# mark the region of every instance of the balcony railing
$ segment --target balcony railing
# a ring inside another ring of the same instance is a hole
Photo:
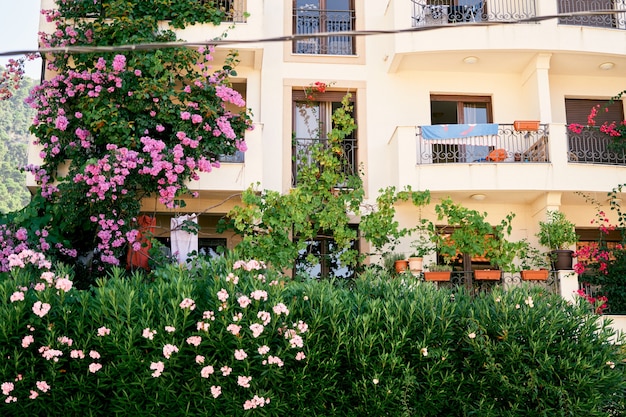
[[[611,137],[603,133],[596,131],[584,130],[579,134],[568,131],[568,161],[572,163],[582,163],[612,165],[626,165],[626,153],[622,150],[617,150],[612,147],[612,141]]]
[[[312,155],[314,147],[320,144],[323,146],[328,146],[328,139],[306,138],[297,138],[293,140],[292,153],[292,186],[297,186],[298,171],[302,166],[316,163]],[[353,138],[347,138],[343,140],[343,157],[345,158],[343,162],[343,170],[346,177],[357,173],[357,139]]]
[[[513,124],[499,124],[497,135],[490,135],[443,139],[425,139],[422,135],[422,130],[419,125],[416,132],[417,140],[417,164],[468,163],[482,162],[489,163],[497,162],[514,163],[545,163],[550,162],[548,147],[548,125],[539,125],[539,129],[530,131],[516,130]]]
[[[343,55],[354,55],[354,37],[339,34],[339,33],[354,30],[355,15],[353,10],[321,10],[309,8],[299,8],[293,10],[294,22],[294,33],[300,35],[315,34],[323,32],[339,32],[335,35],[326,37],[297,39],[293,43],[293,52],[297,54],[320,54]]]
[[[605,14],[593,14],[568,17],[559,19],[559,24],[571,25],[626,29],[626,13],[609,13]],[[617,10],[626,11],[626,0],[588,0],[584,1],[564,0],[558,0],[558,13],[568,13],[605,10]]]
[[[466,5],[458,5],[459,1],[449,0],[411,0],[413,4],[413,14],[412,18],[414,27],[425,26],[433,26],[469,22],[496,21],[516,21],[522,19],[535,17],[536,13],[535,0],[522,0],[512,1],[508,0],[470,1],[465,1]]]

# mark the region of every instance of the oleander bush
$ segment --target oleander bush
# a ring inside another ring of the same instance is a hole
[[[50,265],[37,253],[28,251],[12,258],[12,269],[0,276],[0,350],[1,416],[134,415],[200,416],[277,415],[346,416],[590,416],[623,415],[626,380],[623,348],[608,341],[615,334],[583,303],[574,306],[540,288],[523,287],[507,291],[496,288],[491,293],[470,294],[462,290],[441,289],[408,276],[391,280],[380,271],[367,271],[355,281],[290,281],[258,261],[238,261],[228,256],[214,261],[198,259],[190,269],[172,265],[155,269],[150,275],[126,275],[118,268],[89,291],[73,288],[68,268]]]

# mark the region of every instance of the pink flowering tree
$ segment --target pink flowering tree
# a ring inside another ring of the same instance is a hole
[[[128,245],[136,244],[137,233],[134,222],[139,213],[141,199],[152,198],[170,208],[175,208],[182,197],[193,197],[187,187],[188,181],[200,178],[198,174],[219,168],[219,156],[246,150],[243,133],[252,126],[242,96],[232,88],[229,77],[235,74],[236,53],[231,53],[223,67],[215,69],[211,66],[214,48],[209,45],[197,49],[169,48],[131,52],[52,54],[46,56],[46,67],[55,74],[31,91],[28,101],[37,112],[31,130],[40,149],[41,165],[25,167],[42,187],[30,206],[10,219],[11,224],[26,227],[32,247],[64,256],[82,256],[95,250],[94,260],[101,266],[116,265]],[[107,1],[59,1],[57,10],[43,10],[46,19],[57,27],[52,33],[41,33],[40,43],[45,47],[121,45],[146,42],[171,42],[177,40],[173,31],[160,29],[157,22],[169,19],[172,26],[180,28],[196,23],[219,22],[225,13],[206,2],[167,1],[157,0],[132,2],[111,0]],[[45,230],[46,238],[44,247],[36,241]],[[184,5],[186,13],[176,13]]]

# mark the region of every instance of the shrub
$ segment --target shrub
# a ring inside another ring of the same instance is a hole
[[[387,416],[498,416],[623,415],[626,382],[624,350],[609,342],[614,332],[584,305],[572,305],[540,288],[525,287],[474,294],[462,290],[442,289],[408,275],[392,280],[379,271],[368,271],[356,280],[287,282],[257,261],[242,262],[223,258],[210,263],[198,259],[190,270],[172,265],[155,269],[149,280],[139,273],[125,278],[118,268],[89,292],[72,288],[65,269],[41,273],[37,256],[1,276],[0,287],[0,319],[4,324],[0,334],[1,415],[21,416],[42,415],[195,415],[236,416],[240,415]]]

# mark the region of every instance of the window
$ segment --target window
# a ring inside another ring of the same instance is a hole
[[[344,32],[354,30],[354,23],[355,17],[353,0],[294,0],[293,4],[294,28],[294,34],[312,34],[324,32]],[[295,40],[293,44],[293,52],[297,54],[319,54],[354,55],[354,37],[337,35],[333,36],[314,38],[316,37]]]
[[[594,163],[616,165],[621,165],[626,164],[626,157],[623,151],[613,151],[611,148],[611,138],[601,132],[588,130],[585,130],[579,134],[568,131],[568,158],[569,162],[580,163]],[[583,125],[587,125],[588,121],[588,116],[592,108],[599,104],[602,110],[597,112],[596,125],[599,126],[606,122],[619,122],[624,120],[623,106],[622,101],[618,101],[607,107],[607,111],[603,110],[608,100],[570,99],[565,99],[566,119],[568,125],[574,123]]]
[[[295,90],[293,94],[293,116],[294,136],[292,140],[292,186],[297,185],[298,167],[302,164],[314,163],[311,154],[313,145],[319,143],[326,144],[328,140],[327,134],[332,128],[331,118],[334,111],[341,106],[341,101],[346,93],[337,91],[328,91],[324,93],[316,93],[315,101],[306,101],[304,91]],[[356,130],[343,140],[343,148],[346,159],[346,175],[357,173],[357,143]],[[351,101],[356,100],[356,94],[351,92]]]
[[[492,123],[491,97],[485,96],[463,96],[431,95],[431,124],[435,125],[442,124],[467,124]],[[445,144],[439,143],[437,144],[432,144],[432,157],[433,163],[468,162],[473,162],[485,159],[494,148],[491,146],[475,145]]]
[[[354,268],[342,264],[340,257],[342,252],[337,251],[333,238],[327,235],[319,234],[315,239],[308,242],[307,248],[299,253],[294,270],[295,275],[304,275],[308,277],[320,279],[332,277],[342,279],[346,279],[353,278],[356,272]],[[359,250],[358,239],[353,242],[352,250]],[[306,259],[311,256],[315,257],[318,262],[314,264]],[[355,224],[353,227],[358,228]]]

